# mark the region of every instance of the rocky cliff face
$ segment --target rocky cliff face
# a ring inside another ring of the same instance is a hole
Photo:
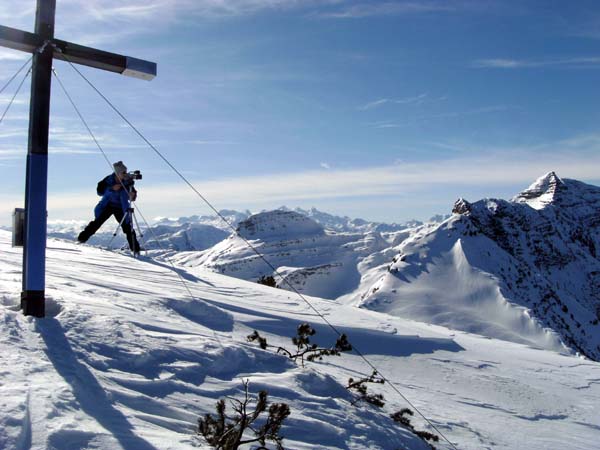
[[[405,242],[386,273],[361,296],[363,306],[447,325],[544,347],[558,348],[555,337],[566,347],[596,360],[600,359],[600,188],[574,180],[561,179],[551,171],[511,200],[486,199],[471,203],[463,199],[457,201],[453,210],[454,216],[425,236],[417,236]]]

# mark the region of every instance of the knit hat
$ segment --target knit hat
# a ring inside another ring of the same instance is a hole
[[[114,162],[113,166],[115,173],[119,175],[125,172],[126,173],[127,172],[127,168],[123,163],[122,161],[119,161],[115,163]]]

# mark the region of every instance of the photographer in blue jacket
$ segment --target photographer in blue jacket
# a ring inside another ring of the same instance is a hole
[[[98,183],[97,192],[102,198],[94,209],[95,219],[88,224],[78,237],[78,241],[82,243],[87,241],[113,214],[115,218],[121,225],[121,227],[126,236],[131,251],[136,255],[140,250],[140,246],[135,235],[131,221],[131,214],[128,213],[130,207],[129,202],[137,200],[137,192],[134,187],[134,178],[127,172],[127,168],[121,160],[113,164],[114,172],[110,175],[106,177]]]

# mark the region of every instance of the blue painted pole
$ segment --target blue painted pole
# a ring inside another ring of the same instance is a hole
[[[23,259],[23,284],[21,296],[21,306],[25,315],[45,317],[45,259],[47,227],[47,182],[50,103],[53,49],[51,45],[46,45],[41,52],[34,53],[32,67],[31,97],[25,197],[25,221]],[[35,31],[45,42],[54,38],[54,29],[56,0],[38,0],[37,5]]]

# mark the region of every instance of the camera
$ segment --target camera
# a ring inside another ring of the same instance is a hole
[[[140,170],[134,170],[136,171],[128,172],[127,174],[130,179],[137,180],[141,180],[142,178],[142,174]]]

